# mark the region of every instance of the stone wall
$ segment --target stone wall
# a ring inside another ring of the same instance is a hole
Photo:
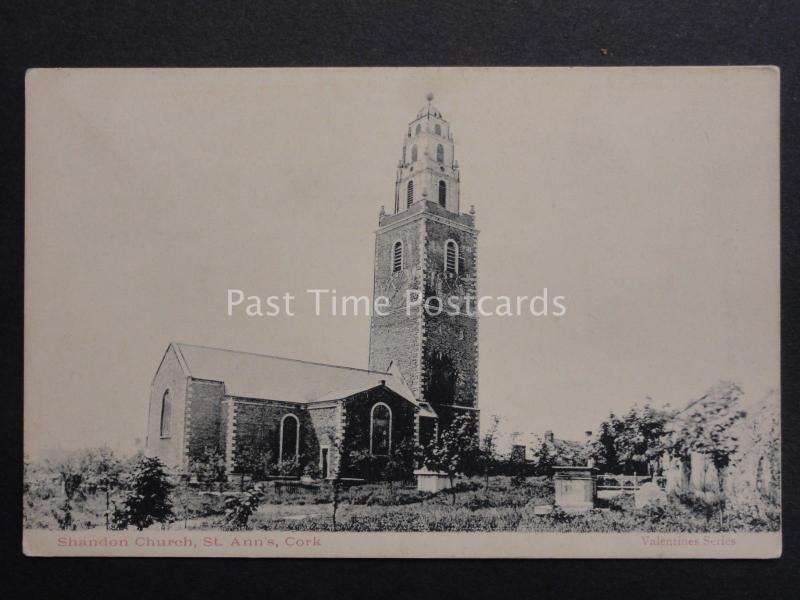
[[[308,423],[313,431],[315,443],[313,449],[311,445],[306,448],[311,460],[312,452],[316,451],[316,464],[319,468],[320,458],[320,448],[326,445],[329,449],[329,473],[333,474],[338,466],[338,456],[336,450],[336,438],[339,428],[340,410],[337,403],[333,402],[323,405],[309,406],[307,410]]]
[[[148,455],[158,457],[168,468],[182,470],[186,468],[184,452],[184,429],[187,388],[187,378],[183,370],[172,346],[170,346],[165,354],[152,382],[149,403],[146,447]],[[160,428],[162,399],[166,390],[170,392],[172,408],[170,435],[162,438]]]
[[[429,401],[439,413],[439,404],[451,404],[477,408],[478,364],[478,318],[467,316],[465,307],[461,314],[455,316],[444,313],[437,316],[427,315],[423,325],[422,399]],[[425,280],[425,297],[439,296],[444,306],[448,297],[476,296],[477,260],[476,234],[436,221],[428,221],[426,229]],[[441,385],[436,385],[436,370],[444,363],[453,371],[454,388],[452,397],[441,397]],[[444,267],[446,242],[451,239],[458,243],[459,274],[446,273]]]
[[[386,404],[391,409],[391,443],[393,451],[399,448],[402,443],[414,441],[414,431],[416,407],[406,400],[384,389],[379,389],[356,395],[346,401],[345,444],[348,448],[355,450],[361,449],[370,450],[371,412],[374,406],[380,402]]]
[[[269,453],[273,462],[277,463],[279,455],[280,428],[283,417],[288,414],[295,415],[299,419],[300,453],[300,464],[307,462],[309,453],[313,454],[316,441],[313,428],[309,427],[307,415],[303,405],[238,398],[232,398],[232,416],[233,430],[231,443],[232,449],[232,472],[238,472],[238,462],[245,452]]]
[[[406,309],[406,294],[409,289],[422,290],[422,271],[420,262],[422,233],[422,220],[414,220],[386,230],[379,231],[376,237],[375,252],[374,297],[384,296],[390,299],[392,305],[385,316],[373,314],[370,330],[369,369],[385,371],[392,360],[397,365],[404,379],[415,395],[419,395],[420,337],[420,322],[417,308],[408,316]],[[392,273],[392,250],[396,240],[403,243],[403,270]]]
[[[224,383],[204,380],[190,379],[188,383],[186,409],[186,423],[184,449],[185,455],[190,459],[202,452],[205,448],[222,452],[224,445],[220,445],[220,413],[221,405],[224,395]]]
[[[476,408],[478,403],[478,322],[476,317],[426,314],[415,308],[409,315],[405,305],[407,289],[421,290],[425,299],[436,295],[444,303],[449,296],[476,296],[477,258],[477,233],[469,227],[474,223],[472,215],[455,215],[429,202],[423,207],[415,208],[407,213],[381,218],[382,229],[377,233],[375,251],[375,296],[386,296],[392,299],[392,312],[386,316],[374,315],[371,322],[370,343],[370,369],[383,370],[393,359],[417,398],[431,402],[435,407],[440,404],[453,404]],[[459,246],[459,274],[445,273],[445,243],[452,238]],[[404,269],[398,273],[392,273],[392,248],[397,240],[403,241]],[[448,382],[452,371],[452,384],[442,385],[442,375]],[[452,389],[452,393],[443,393],[442,389]]]

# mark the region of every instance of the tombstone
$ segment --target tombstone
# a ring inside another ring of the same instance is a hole
[[[666,502],[667,498],[666,492],[658,486],[656,482],[652,481],[641,485],[634,495],[635,505],[636,508],[641,508],[651,503]]]
[[[596,477],[598,469],[590,466],[554,466],[555,505],[566,511],[580,511],[593,509],[597,495]]]
[[[449,488],[449,478],[446,473],[431,471],[426,468],[414,470],[418,491],[435,493],[443,490]]]

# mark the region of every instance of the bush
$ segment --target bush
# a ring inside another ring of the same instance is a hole
[[[246,491],[240,495],[229,496],[225,501],[225,515],[223,528],[230,530],[245,529],[250,518],[257,509],[262,498],[260,489],[254,487]]]
[[[164,524],[173,516],[172,505],[169,496],[173,486],[168,480],[162,462],[157,458],[142,458],[134,468],[127,483],[128,488],[122,503],[122,507],[115,508],[114,517],[115,526],[120,529],[125,529],[129,525],[134,525],[139,531],[157,522]]]
[[[635,497],[631,494],[619,494],[608,499],[607,502],[608,507],[613,511],[621,512],[632,511],[635,509]]]

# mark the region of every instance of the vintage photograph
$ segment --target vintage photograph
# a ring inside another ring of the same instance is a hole
[[[773,558],[781,554],[779,181],[779,71],[772,67],[651,68],[38,69],[26,77],[26,147],[24,551],[31,556],[236,556]]]

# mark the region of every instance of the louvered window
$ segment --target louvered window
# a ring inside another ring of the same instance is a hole
[[[445,261],[445,272],[456,273],[458,272],[458,246],[454,240],[448,240],[446,244]]]
[[[398,272],[402,269],[403,265],[403,261],[402,242],[398,241],[393,245],[392,262],[392,272]]]

